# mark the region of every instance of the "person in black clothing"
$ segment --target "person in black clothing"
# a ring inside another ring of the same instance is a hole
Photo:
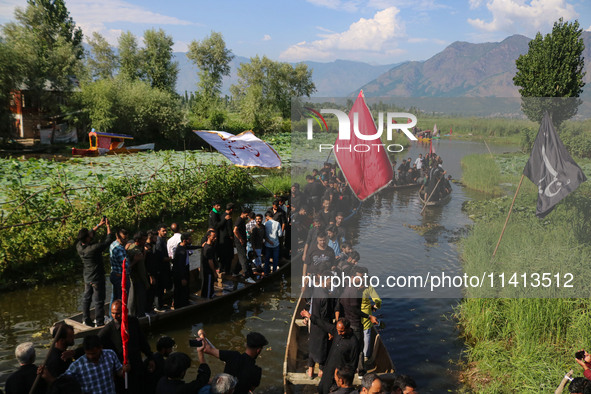
[[[167,248],[167,228],[165,224],[161,224],[157,226],[157,235],[158,235],[154,249],[154,252],[157,266],[156,281],[156,286],[157,308],[159,310],[164,310],[164,297],[165,291],[172,288],[171,273],[170,264],[171,260],[168,255]]]
[[[152,393],[156,393],[156,387],[159,381],[164,375],[165,362],[172,352],[176,342],[171,338],[167,336],[162,336],[157,342],[156,347],[157,351],[153,353],[154,368],[153,372],[147,374],[146,379],[147,384],[146,385],[147,392]],[[149,361],[145,363],[146,370],[148,367]]]
[[[20,365],[19,369],[12,373],[8,378],[5,385],[6,394],[16,394],[29,393],[37,375],[37,366],[34,364],[36,356],[35,349],[32,342],[26,342],[17,346],[15,350],[15,355]],[[45,381],[41,380],[37,386],[35,393],[45,393],[47,387]]]
[[[326,394],[329,392],[334,380],[334,373],[337,368],[344,366],[348,366],[354,370],[357,366],[358,358],[361,348],[357,339],[354,335],[350,327],[350,322],[344,318],[340,318],[335,325],[323,321],[313,316],[306,310],[302,310],[301,315],[310,319],[312,323],[317,324],[324,329],[327,334],[330,333],[334,338],[328,354],[326,363],[321,380],[318,387],[319,394]]]
[[[150,346],[144,334],[141,329],[137,318],[130,315],[128,318],[128,331],[129,335],[128,348],[128,357],[130,368],[128,379],[129,381],[129,389],[127,392],[140,394],[145,392],[144,386],[146,373],[142,359],[142,352],[148,359],[148,372],[153,372],[155,367],[153,356]],[[111,310],[112,320],[99,331],[98,335],[102,343],[104,349],[109,349],[114,350],[123,365],[123,347],[121,335],[122,307],[121,300],[115,300],[112,304]],[[116,378],[115,384],[118,388],[118,392],[124,386],[123,378]]]
[[[114,236],[111,232],[108,220],[104,216],[96,227],[91,230],[84,228],[79,231],[76,247],[77,252],[82,260],[85,289],[83,301],[83,312],[84,324],[90,326],[95,326],[90,317],[90,308],[91,300],[94,301],[95,309],[95,318],[97,326],[104,326],[105,284],[105,276],[104,265],[102,259],[102,254],[110,245],[114,241]],[[97,243],[92,243],[96,230],[104,224],[107,229],[107,236],[104,241]]]
[[[215,245],[217,240],[217,236],[215,230],[209,229],[206,234],[206,241],[203,245],[203,249],[201,255],[201,275],[202,279],[201,296],[203,298],[213,298],[214,292],[214,286],[215,282],[218,278],[218,274],[215,265]]]
[[[355,371],[351,367],[344,365],[346,366],[337,367],[334,373],[334,379],[339,390],[334,391],[333,394],[348,394],[353,392],[356,393],[353,383]]]
[[[201,388],[208,384],[211,375],[211,371],[209,367],[205,362],[203,347],[197,348],[200,364],[198,368],[198,372],[195,380],[185,384],[183,379],[187,370],[191,365],[191,359],[187,354],[179,352],[172,353],[165,362],[164,371],[164,375],[157,384],[156,391],[157,394],[171,394],[198,393]]]
[[[248,278],[250,283],[254,283],[253,276],[247,257],[246,250],[247,241],[246,224],[248,215],[253,211],[249,208],[245,207],[242,211],[234,226],[233,230],[234,240],[234,246],[237,252],[238,257],[240,266],[242,270],[244,277]]]
[[[76,354],[75,350],[67,350],[68,347],[74,345],[74,330],[72,326],[65,323],[57,323],[53,329],[52,335],[55,339],[61,326],[61,330],[53,348],[51,349],[45,366],[54,377],[58,377],[65,372],[73,361]],[[78,357],[83,355],[82,348],[79,354],[77,354]]]
[[[145,265],[148,276],[149,287],[146,293],[146,307],[145,311],[151,314],[154,310],[154,300],[156,296],[157,281],[159,265],[158,263],[159,257],[155,249],[157,238],[157,232],[153,230],[148,230],[146,242],[144,245],[145,251]]]
[[[225,215],[219,227],[217,250],[220,263],[220,268],[228,275],[232,274],[231,269],[232,261],[234,254],[234,246],[233,223],[231,215],[234,207],[234,203],[227,203],[226,208]]]
[[[190,274],[189,263],[189,250],[201,248],[201,245],[193,246],[192,243],[192,238],[190,233],[183,233],[181,236],[181,241],[175,251],[172,270],[173,274],[174,290],[174,308],[177,309],[185,306],[189,304],[189,278]]]
[[[205,347],[204,351],[218,358],[226,363],[224,372],[237,378],[238,382],[234,390],[234,394],[247,394],[259,386],[261,378],[262,370],[256,363],[256,359],[264,348],[268,343],[267,339],[261,334],[257,332],[252,332],[247,335],[247,339],[245,352],[241,354],[237,351],[220,350],[211,347],[206,339],[202,337]]]

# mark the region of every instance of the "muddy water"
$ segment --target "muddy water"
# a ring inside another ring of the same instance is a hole
[[[450,274],[461,273],[456,241],[464,234],[471,221],[460,211],[464,200],[481,197],[455,184],[451,201],[443,207],[431,208],[423,216],[415,191],[384,191],[363,204],[359,215],[350,223],[351,231],[355,236],[355,248],[360,252],[362,261],[376,274],[409,274],[427,271],[444,271]],[[391,294],[384,289],[384,303],[379,313],[387,326],[381,333],[398,371],[412,376],[417,382],[421,392],[439,393],[459,390],[456,364],[461,358],[462,344],[452,318],[453,309],[459,302],[460,293],[454,291],[434,295],[410,293]],[[219,348],[241,350],[247,332],[262,331],[271,343],[256,362],[264,368],[261,389],[272,392],[282,392],[282,366],[289,321],[295,305],[290,292],[288,277],[259,292],[254,292],[238,301],[185,318],[168,326],[160,327],[149,333],[149,341],[154,348],[159,335],[171,335],[177,342],[177,350],[196,356],[187,342],[200,328],[204,328],[212,342]],[[83,286],[80,280],[72,283],[22,289],[0,295],[0,382],[4,382],[9,374],[17,368],[13,352],[18,343],[32,341],[39,347],[37,359],[43,358],[50,340],[47,329],[51,323],[80,310]],[[442,156],[446,170],[456,179],[461,179],[460,158],[467,154],[488,152],[483,143],[441,140],[434,143],[436,152]],[[428,151],[429,146],[413,145],[403,155],[414,158]],[[222,371],[223,365],[217,360],[209,360],[214,374]],[[488,145],[495,154],[513,149]],[[196,373],[195,365],[186,375],[191,379]],[[257,212],[262,212],[266,202],[255,206]]]

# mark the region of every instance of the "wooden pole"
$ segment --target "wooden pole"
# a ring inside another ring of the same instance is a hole
[[[65,323],[61,323],[53,339],[48,352],[43,363],[44,368],[46,364],[52,351],[55,346],[55,344],[60,336],[61,333],[65,326]],[[34,382],[30,389],[29,394],[33,394],[36,390],[40,379],[41,379],[41,375],[39,373],[36,377]]]
[[[273,192],[263,184],[254,177],[251,173],[247,171],[247,172],[255,182],[256,182],[264,188],[271,193],[272,196],[275,196],[275,193]]]
[[[422,214],[426,207],[430,199],[436,190],[438,185],[440,182],[442,178],[440,178],[436,184],[435,188],[433,190],[426,201],[425,202],[424,206],[420,213]],[[443,174],[442,176],[444,176]]]
[[[491,157],[492,159],[493,157],[493,155],[486,141],[486,140],[483,139],[483,140],[488,151]]]
[[[506,228],[509,220],[510,214],[511,216],[512,211],[516,198],[521,186],[524,177],[523,173],[514,196],[504,225],[498,241],[494,250],[492,257],[494,258],[500,244]]]

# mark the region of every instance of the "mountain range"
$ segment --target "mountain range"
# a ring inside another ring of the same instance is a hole
[[[512,79],[516,71],[515,61],[518,56],[527,52],[530,38],[520,35],[512,35],[502,41],[476,44],[460,41],[453,42],[443,50],[425,61],[411,61],[398,64],[382,65],[373,65],[361,62],[342,60],[325,63],[304,61],[312,71],[312,77],[317,89],[314,97],[342,97],[356,95],[361,88],[368,97],[519,97],[518,89],[513,83]],[[176,52],[174,56],[179,65],[177,91],[182,94],[196,90],[198,81],[197,69],[187,58],[185,54]],[[237,70],[241,63],[250,62],[248,58],[236,56],[231,63],[231,75],[224,78],[222,92],[229,95],[230,86],[238,81]],[[583,56],[587,61],[584,69],[586,73],[584,80],[588,85],[591,81],[591,32],[584,31],[582,35],[585,45]],[[582,93],[584,97],[591,97],[591,87]]]

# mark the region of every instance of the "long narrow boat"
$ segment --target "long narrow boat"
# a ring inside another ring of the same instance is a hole
[[[297,302],[291,322],[288,336],[283,368],[284,388],[286,394],[290,394],[310,392],[316,392],[316,387],[319,383],[318,370],[315,371],[316,378],[310,379],[305,373],[307,366],[306,359],[308,351],[308,327],[304,322],[300,315],[306,304],[306,301],[301,295]],[[392,374],[395,370],[394,365],[380,335],[375,328],[372,328],[372,356],[365,365],[369,366],[368,371],[382,375]],[[362,383],[356,373],[354,381],[354,385],[358,386]]]
[[[214,298],[210,299],[204,299],[195,294],[190,295],[189,305],[178,309],[174,309],[158,312],[154,315],[142,317],[138,319],[142,327],[150,327],[170,320],[177,319],[188,314],[192,313],[218,305],[224,302],[235,300],[247,292],[264,286],[276,279],[290,275],[291,271],[291,260],[282,260],[277,270],[252,284],[232,277],[224,277],[221,283],[217,282],[215,286]],[[64,322],[73,326],[75,334],[77,338],[93,334],[97,334],[102,327],[90,327],[83,324],[83,317],[82,313],[78,313],[63,320]],[[91,311],[91,319],[94,319],[94,307]],[[108,302],[105,307],[106,313],[110,313],[108,310]]]
[[[409,190],[421,188],[419,187],[422,185],[419,183],[413,183],[409,184],[399,185],[392,183],[390,183],[389,188],[396,190],[411,189]]]
[[[447,204],[451,199],[451,193],[449,193],[441,199],[437,200],[429,200],[426,205],[429,207],[436,206],[441,206]],[[424,204],[425,206],[425,201],[422,195],[419,192],[419,198],[423,206]]]

